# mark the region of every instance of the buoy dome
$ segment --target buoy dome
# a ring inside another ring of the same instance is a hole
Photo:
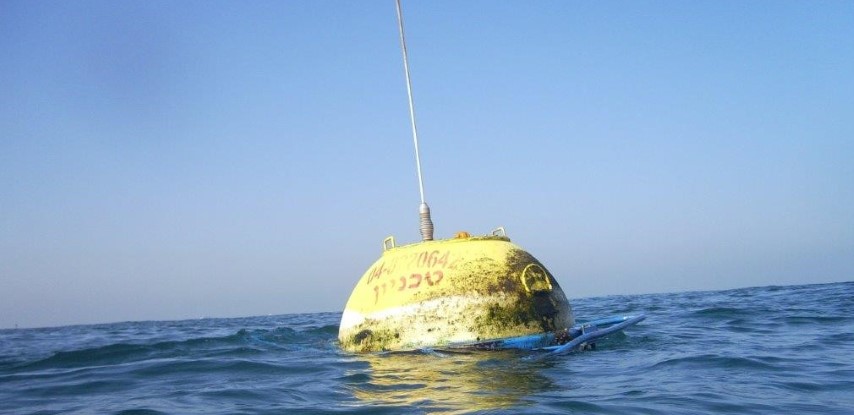
[[[343,312],[339,332],[339,342],[343,349],[356,352],[391,350],[409,350],[428,347],[461,346],[508,338],[556,331],[572,326],[574,322],[569,302],[555,279],[538,260],[502,235],[472,237],[466,233],[458,233],[456,238],[422,242],[396,247],[387,238],[383,254],[363,275],[353,290]]]

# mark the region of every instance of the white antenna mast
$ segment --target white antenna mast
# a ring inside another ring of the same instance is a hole
[[[416,124],[413,99],[408,60],[403,24],[403,19],[400,0],[396,0],[397,18],[398,18],[400,39],[402,49],[404,66],[405,71],[412,132],[415,150],[416,163],[421,203],[419,207],[420,221],[420,232],[424,241],[433,240],[433,224],[431,219],[429,207],[425,201],[424,192]]]

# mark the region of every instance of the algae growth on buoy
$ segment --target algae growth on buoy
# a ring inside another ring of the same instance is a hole
[[[460,347],[509,338],[553,332],[572,326],[574,322],[569,302],[556,280],[538,260],[504,236],[502,230],[491,235],[472,237],[465,233],[458,234],[456,238],[421,242],[395,247],[392,239],[386,239],[382,256],[366,271],[354,288],[343,312],[339,332],[339,343],[345,350],[359,352],[390,350],[409,350],[433,347]]]

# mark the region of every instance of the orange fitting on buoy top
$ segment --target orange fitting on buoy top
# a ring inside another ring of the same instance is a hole
[[[468,232],[464,231],[460,231],[455,234],[455,238],[458,239],[470,238],[471,236]]]

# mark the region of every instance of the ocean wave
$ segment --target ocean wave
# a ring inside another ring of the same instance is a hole
[[[648,314],[645,322],[600,342],[598,349],[550,359],[525,359],[533,352],[430,350],[365,354],[343,353],[336,344],[340,312],[233,319],[206,319],[175,322],[137,322],[41,329],[4,330],[0,336],[0,413],[143,414],[190,413],[222,414],[305,413],[586,413],[701,414],[854,413],[854,362],[850,357],[854,342],[854,283],[791,287],[761,287],[713,292],[656,294],[582,299],[573,304],[579,322],[622,312]]]
[[[215,357],[219,356],[246,357],[262,354],[270,348],[286,349],[290,347],[328,341],[337,336],[337,326],[325,325],[300,331],[287,327],[280,327],[269,329],[240,329],[232,334],[221,336],[204,336],[177,340],[138,342],[124,342],[74,350],[54,352],[48,357],[28,362],[15,362],[8,358],[9,363],[15,371],[23,371],[78,368],[117,365],[150,360],[177,359],[190,356]]]

